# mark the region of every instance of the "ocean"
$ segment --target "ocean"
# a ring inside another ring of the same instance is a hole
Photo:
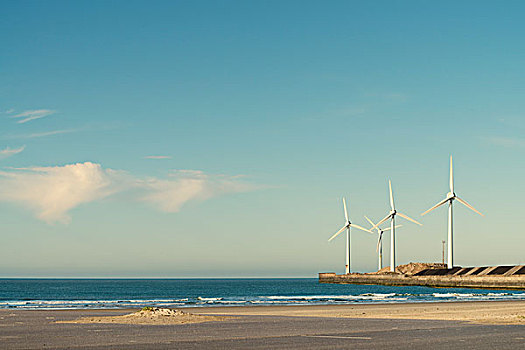
[[[400,287],[365,285],[320,284],[316,279],[300,278],[302,279],[0,279],[0,309],[62,309],[141,308],[147,306],[167,307],[174,308],[209,306],[293,305],[376,303],[397,303],[447,301],[510,300],[525,300],[525,291],[482,290],[455,288]]]

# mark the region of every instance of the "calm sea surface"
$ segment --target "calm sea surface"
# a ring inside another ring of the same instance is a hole
[[[396,303],[442,301],[505,300],[525,300],[525,292],[509,291],[479,290],[455,288],[401,287],[352,285],[319,284],[317,279],[0,279],[0,308],[31,309],[119,308],[138,308],[146,306],[173,307],[276,305],[339,304],[366,303]]]

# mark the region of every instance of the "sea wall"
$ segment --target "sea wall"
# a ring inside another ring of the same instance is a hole
[[[404,286],[452,287],[490,289],[502,289],[525,290],[525,275],[522,274],[518,275],[492,275],[488,274],[474,275],[419,275],[393,274],[359,274],[355,273],[344,275],[337,275],[334,273],[319,273],[319,283],[326,283],[353,284],[377,285]],[[483,267],[489,271],[494,271],[499,267]]]

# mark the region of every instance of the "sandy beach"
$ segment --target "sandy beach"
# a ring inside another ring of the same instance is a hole
[[[325,305],[274,307],[276,306],[258,307],[224,308],[212,308],[205,312],[210,315],[256,315],[305,317],[358,318],[401,319],[414,319],[460,321],[490,324],[514,324],[525,325],[525,301],[483,301],[481,302],[463,302],[379,304]]]
[[[80,319],[100,320],[109,317],[117,320],[138,310],[20,310],[8,309],[0,310],[0,341],[3,349],[40,349],[44,348],[63,349],[181,349],[268,348],[335,349],[348,347],[378,349],[387,346],[392,349],[420,348],[437,349],[449,348],[474,349],[513,349],[525,346],[525,301],[500,301],[496,302],[475,302],[363,305],[229,307],[184,308],[185,317],[202,316],[215,317],[204,322],[192,323],[165,323],[102,322],[75,323]]]

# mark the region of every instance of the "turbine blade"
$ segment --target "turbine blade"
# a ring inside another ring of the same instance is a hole
[[[332,240],[342,232],[349,226],[347,225],[346,225],[343,227],[332,236],[328,241],[331,241]]]
[[[393,198],[393,194],[392,189],[391,182],[389,179],[389,185],[390,201],[391,209],[394,210],[395,210],[394,200]]]
[[[391,217],[391,214],[388,214],[388,215],[372,227],[371,230],[376,228],[381,224]]]
[[[346,222],[348,222],[349,221],[348,216],[347,208],[345,199],[343,196],[344,215],[345,215]]]
[[[413,219],[412,219],[404,214],[403,214],[399,212],[396,213],[396,214],[408,220],[421,226],[423,225],[417,221]]]
[[[423,216],[428,213],[442,205],[446,203],[449,199],[447,198],[443,200],[438,203],[426,211],[421,214],[421,216]]]
[[[374,224],[366,215],[364,216],[367,221],[373,226],[374,226]]]
[[[353,227],[369,233],[371,233],[373,232],[369,230],[353,223],[348,226]]]
[[[485,216],[484,215],[469,204],[464,200],[456,196],[456,199],[461,203],[478,214],[481,216]]]
[[[450,189],[451,193],[454,193],[454,186],[453,169],[453,165],[452,156],[450,156]]]

